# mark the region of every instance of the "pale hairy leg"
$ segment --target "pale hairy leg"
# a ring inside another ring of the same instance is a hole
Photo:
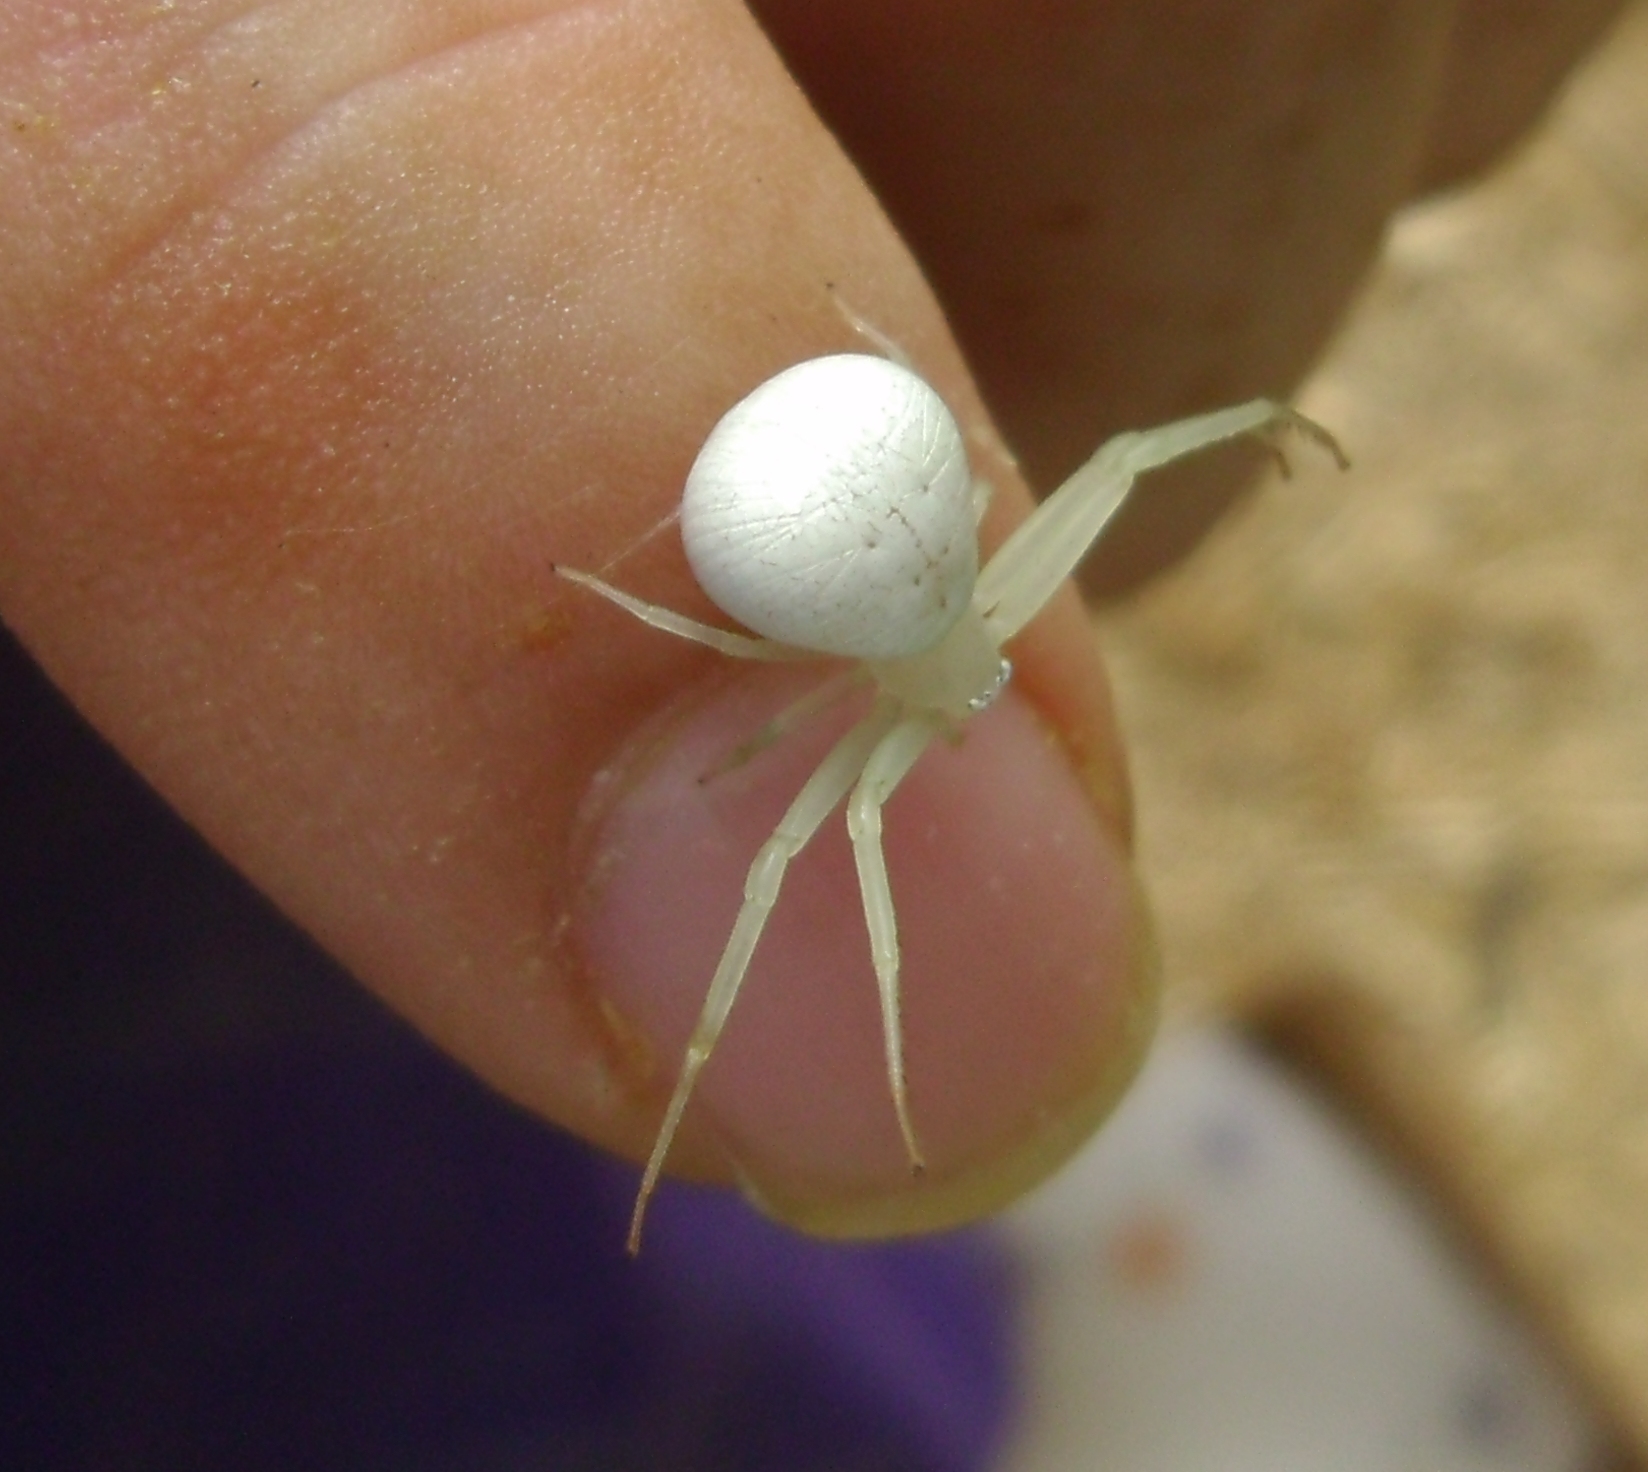
[[[787,706],[702,774],[698,780],[702,785],[741,766],[816,715],[820,714],[867,682],[869,676],[857,666],[836,672]]]
[[[914,1174],[921,1174],[926,1165],[913,1128],[908,1102],[904,1059],[900,984],[900,953],[895,909],[881,839],[883,806],[934,738],[945,730],[944,718],[930,713],[912,713],[893,728],[871,754],[847,805],[847,824],[858,874],[880,999],[889,1083],[898,1124]]]
[[[774,906],[789,862],[806,846],[821,825],[852,788],[876,749],[901,720],[901,710],[897,703],[883,697],[869,714],[842,736],[806,782],[753,861],[747,875],[744,898],[687,1047],[678,1079],[642,1178],[626,1244],[631,1254],[638,1253],[645,1211],[698,1076],[710,1056],[734,1004],[758,940]]]
[[[1019,631],[1037,614],[1080,563],[1140,475],[1220,443],[1247,435],[1265,435],[1291,428],[1325,447],[1343,469],[1349,463],[1329,432],[1285,405],[1261,398],[1245,404],[1112,438],[1062,484],[1008,539],[981,572],[974,600],[993,635],[1003,641]]]
[[[781,662],[820,658],[817,654],[773,640],[721,629],[640,599],[587,573],[557,565],[552,569],[558,575],[607,599],[651,627],[717,650],[732,657],[772,662]]]

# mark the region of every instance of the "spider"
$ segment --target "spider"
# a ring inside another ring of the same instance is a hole
[[[637,1253],[645,1213],[699,1074],[715,1048],[790,863],[843,800],[878,987],[891,1099],[913,1175],[925,1170],[908,1103],[900,1020],[900,941],[881,840],[881,809],[930,743],[994,702],[1012,675],[1003,647],[1035,617],[1088,552],[1140,474],[1230,439],[1296,429],[1325,448],[1343,469],[1349,464],[1331,433],[1289,408],[1265,399],[1113,438],[1042,503],[981,569],[977,533],[990,488],[970,472],[959,427],[938,394],[911,369],[882,357],[848,354],[806,360],[768,380],[733,407],[713,429],[686,479],[679,519],[688,562],[711,601],[753,633],[725,630],[645,602],[585,572],[554,569],[657,629],[744,660],[853,662],[790,708],[731,757],[731,764],[860,683],[874,686],[873,706],[835,744],[801,788],[750,866],[744,900],[709,988],[639,1187],[626,1245]]]

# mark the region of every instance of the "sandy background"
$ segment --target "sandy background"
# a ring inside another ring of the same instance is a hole
[[[1402,217],[1366,298],[1301,403],[1341,435],[1356,464],[1341,478],[1309,450],[1177,574],[1102,620],[1136,764],[1145,869],[1158,903],[1173,1011],[1236,1008],[1333,1076],[1361,1111],[1422,1165],[1502,1273],[1533,1306],[1625,1438],[1648,1456],[1648,7],[1638,6],[1572,86],[1539,135],[1492,177]]]

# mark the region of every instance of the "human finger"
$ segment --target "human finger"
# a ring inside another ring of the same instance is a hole
[[[43,3],[7,13],[0,318],[0,611],[67,694],[185,816],[308,931],[428,1034],[510,1095],[594,1141],[643,1156],[720,939],[697,923],[701,880],[736,904],[741,858],[705,859],[708,838],[759,829],[740,787],[686,802],[670,755],[740,738],[762,688],[552,580],[552,562],[587,567],[695,615],[710,616],[666,524],[691,457],[715,418],[759,379],[801,357],[859,345],[841,301],[903,343],[974,431],[998,494],[989,539],[1027,507],[915,264],[740,7],[728,3],[339,7],[198,2],[160,8],[112,4],[74,19]],[[957,753],[943,753],[888,813],[895,891],[911,932],[906,971],[914,1099],[933,1127],[932,1181],[915,1191],[874,1117],[891,1121],[855,984],[818,959],[815,935],[858,937],[856,889],[829,856],[794,878],[793,901],[814,923],[775,933],[762,961],[772,974],[705,1090],[681,1157],[820,1230],[907,1230],[985,1211],[1057,1161],[1112,1099],[1142,1047],[1152,982],[1147,928],[1126,864],[1126,798],[1116,737],[1079,610],[1067,599],[1017,649],[1021,694]],[[962,823],[972,847],[922,837],[941,817]],[[761,781],[789,781],[795,754],[779,752]],[[840,1040],[821,1072],[814,1042]]]
[[[754,0],[765,25],[921,260],[998,421],[1037,488],[1055,486],[1105,435],[1264,395],[1286,398],[1327,343],[1379,247],[1388,217],[1418,189],[1483,164],[1527,123],[1618,5],[1618,0],[1542,0],[1513,7],[1453,0],[1332,0],[1306,6],[1250,0],[1060,0],[1027,8],[1016,0]],[[1127,508],[1083,572],[1090,591],[1123,592],[1183,555],[1242,489],[1252,465],[1224,455],[1185,468]]]

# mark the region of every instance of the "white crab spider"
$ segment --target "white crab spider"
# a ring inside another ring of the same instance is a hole
[[[1229,439],[1293,428],[1324,445],[1343,467],[1346,459],[1327,430],[1267,399],[1111,439],[1035,511],[980,570],[977,529],[989,491],[970,474],[959,427],[935,391],[914,372],[884,358],[844,354],[802,362],[764,383],[731,409],[710,434],[685,482],[679,518],[688,561],[710,599],[755,634],[722,630],[643,601],[583,572],[556,569],[656,628],[740,658],[774,661],[848,659],[877,692],[871,710],[840,738],[803,786],[748,870],[744,901],[710,986],[639,1188],[627,1245],[637,1251],[644,1214],[699,1073],[715,1047],[789,864],[844,798],[880,997],[888,1078],[897,1121],[914,1173],[924,1168],[908,1106],[901,1039],[898,930],[881,843],[881,808],[930,742],[994,701],[1011,675],[1002,647],[1038,613],[1085,556],[1140,474]],[[778,719],[779,728],[829,702],[809,697]]]

